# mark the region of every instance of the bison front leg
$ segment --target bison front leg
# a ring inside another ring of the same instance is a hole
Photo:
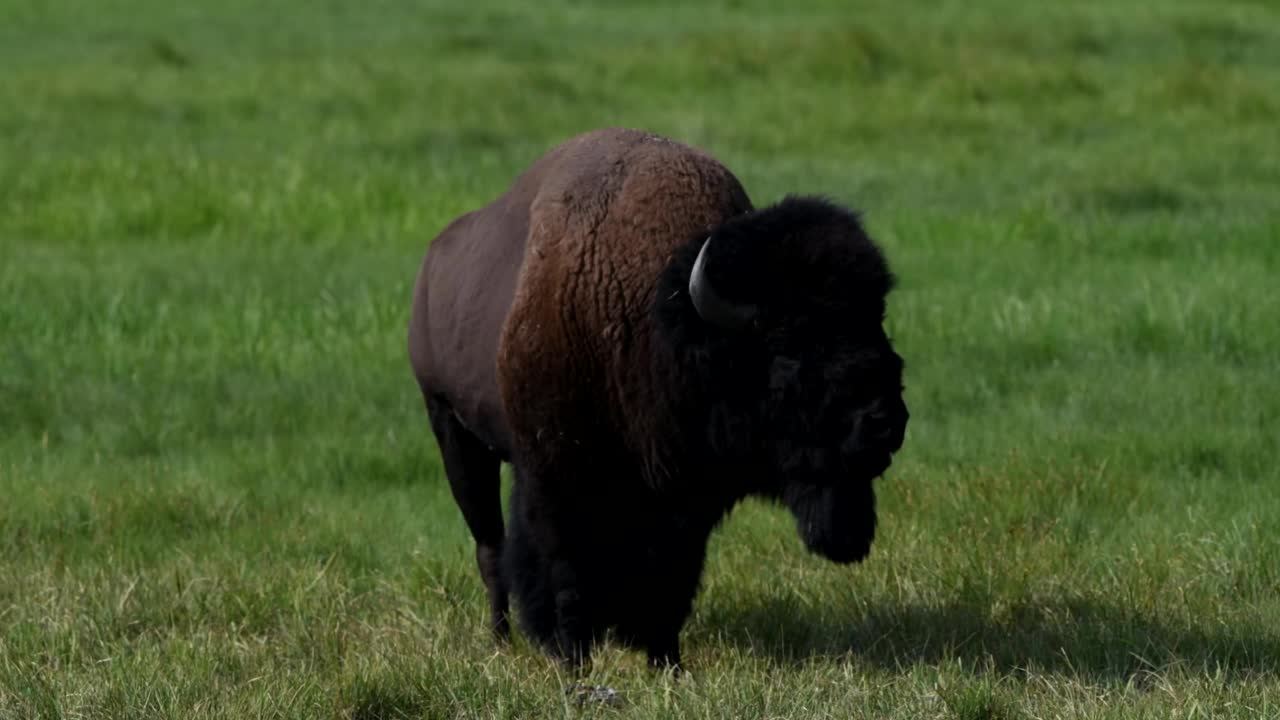
[[[523,628],[554,656],[576,670],[589,667],[594,628],[589,595],[581,585],[584,577],[578,557],[583,544],[564,514],[565,508],[558,498],[546,496],[538,479],[520,465],[515,470],[516,479],[512,500],[510,533],[504,558],[505,577],[515,595]]]
[[[552,581],[556,619],[555,641],[557,655],[574,670],[585,671],[590,669],[591,649],[594,631],[589,605],[579,582],[579,574],[571,562],[563,559],[552,563]]]
[[[654,593],[666,578],[650,578],[651,582],[641,587],[626,588],[627,598],[619,601],[623,613],[617,624],[618,637],[629,647],[646,651],[649,668],[656,670],[678,669],[681,662],[679,634],[684,623],[685,613],[681,611],[679,603],[672,603],[670,597]]]
[[[628,614],[636,624],[633,634],[647,653],[649,666],[655,670],[679,669],[682,662],[679,635],[690,613],[697,593],[704,560],[708,524],[687,519],[661,516],[656,526],[666,529],[665,543],[643,565],[642,591],[634,594],[644,600],[628,608]],[[659,536],[657,531],[650,531],[649,536]]]
[[[679,635],[691,609],[691,601],[696,589],[696,577],[693,583],[688,583],[675,572],[665,578],[666,585],[659,596],[650,596],[649,605],[644,611],[643,628],[640,633],[641,640],[646,652],[649,667],[656,670],[679,669],[681,660]]]
[[[665,628],[656,632],[647,641],[647,661],[650,668],[657,670],[674,669],[678,670],[681,662],[679,643],[679,627],[674,628]]]

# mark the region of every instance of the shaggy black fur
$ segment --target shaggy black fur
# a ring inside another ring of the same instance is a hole
[[[908,415],[902,396],[902,363],[882,329],[886,296],[895,282],[884,259],[853,213],[818,198],[789,198],[775,206],[736,217],[713,231],[707,257],[707,275],[722,297],[761,308],[750,328],[726,331],[701,319],[687,292],[690,271],[706,237],[690,238],[659,280],[652,307],[653,357],[649,358],[662,397],[654,398],[651,457],[638,458],[607,435],[586,439],[592,449],[578,448],[576,466],[534,466],[517,458],[517,478],[503,564],[505,583],[516,597],[524,629],[562,657],[580,663],[589,658],[591,644],[612,627],[624,641],[646,649],[654,666],[679,663],[678,635],[696,596],[709,534],[736,502],[749,495],[768,497],[787,505],[808,548],[838,563],[859,561],[869,552],[876,524],[873,483],[902,444]],[[530,482],[548,473],[578,479],[552,496],[551,483]]]
[[[684,409],[684,434],[706,432],[706,448],[719,464],[728,462],[744,469],[743,483],[725,488],[731,493],[759,495],[783,501],[795,513],[798,529],[809,548],[838,563],[860,560],[868,553],[875,529],[874,497],[871,481],[888,467],[892,453],[901,448],[909,415],[902,397],[904,364],[882,329],[887,297],[896,282],[881,252],[864,231],[856,214],[821,198],[789,197],[775,206],[734,218],[712,233],[707,266],[710,280],[724,298],[761,307],[751,331],[727,332],[701,322],[687,295],[676,292],[686,280],[703,239],[693,239],[663,276],[655,305],[657,324],[681,369],[681,387],[702,387],[696,398],[705,407]]]

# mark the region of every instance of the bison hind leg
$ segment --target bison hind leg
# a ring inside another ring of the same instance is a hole
[[[490,629],[499,641],[506,641],[510,634],[508,614],[508,590],[501,568],[504,545],[504,530],[501,501],[500,458],[462,424],[444,400],[427,394],[426,401],[429,418],[439,446],[450,488],[476,543],[476,561],[487,592],[490,612]]]

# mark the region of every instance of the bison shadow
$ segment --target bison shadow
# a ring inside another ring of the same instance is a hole
[[[881,605],[852,609],[808,608],[795,601],[754,597],[723,606],[712,604],[703,618],[702,631],[751,655],[762,657],[777,665],[796,665],[812,661],[854,659],[891,669],[958,658],[970,667],[987,667],[1004,674],[1033,670],[1070,675],[1086,680],[1143,682],[1153,672],[1178,666],[1193,672],[1220,670],[1225,677],[1280,674],[1280,637],[1274,629],[1253,625],[1221,626],[1207,619],[1195,625],[1163,621],[1146,612],[1093,600],[1064,598],[1050,603],[1023,603],[972,599],[939,606]]]

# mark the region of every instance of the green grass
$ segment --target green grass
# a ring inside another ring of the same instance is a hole
[[[548,717],[1254,718],[1280,716],[1280,196],[1280,6],[1258,2],[923,2],[811,3],[804,8],[747,0],[711,4],[407,3],[0,1],[0,717]],[[428,241],[452,217],[489,200],[544,149],[577,132],[604,125],[643,127],[709,149],[737,172],[759,205],[791,192],[823,193],[860,207],[902,280],[889,309],[894,338],[906,359],[912,421],[904,454],[880,487],[882,529],[869,561],[849,570],[805,554],[783,510],[748,502],[713,539],[703,591],[682,639],[691,672],[679,680],[649,674],[639,656],[606,646],[589,681],[619,688],[625,708],[577,707],[561,692],[569,680],[521,638],[504,653],[491,645],[469,537],[451,501],[403,348],[411,284]]]

